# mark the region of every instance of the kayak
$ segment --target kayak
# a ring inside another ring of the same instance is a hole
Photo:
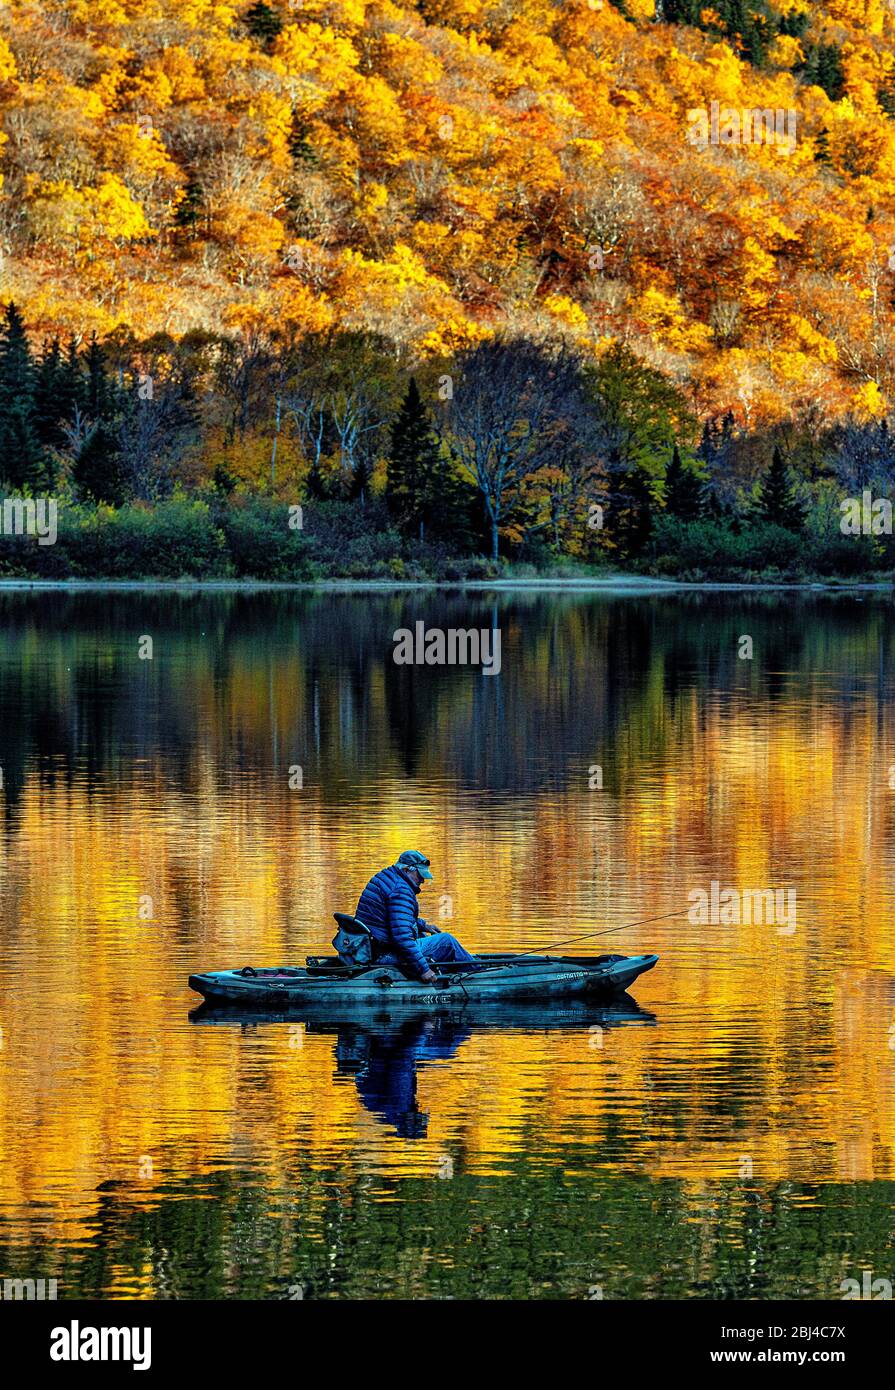
[[[428,983],[407,977],[398,966],[379,964],[350,966],[337,957],[308,957],[304,967],[239,968],[189,975],[190,988],[215,1005],[249,1005],[278,1009],[324,1001],[335,1006],[437,1008],[512,1000],[532,1002],[577,996],[608,997],[623,993],[641,975],[653,968],[659,959],[655,954],[635,956],[557,957],[504,953],[478,955],[476,967],[463,963],[439,963],[437,981]]]

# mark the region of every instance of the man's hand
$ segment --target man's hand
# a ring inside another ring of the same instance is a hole
[[[437,982],[437,974],[429,968],[426,973],[421,976],[422,981],[429,983]]]

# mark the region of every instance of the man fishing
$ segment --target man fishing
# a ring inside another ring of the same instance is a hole
[[[420,917],[417,897],[424,881],[431,880],[430,861],[421,852],[410,850],[402,852],[395,864],[382,869],[373,876],[361,894],[355,916],[369,928],[375,942],[377,963],[395,964],[428,983],[438,979],[431,963],[446,962],[477,963],[476,957],[467,952],[455,937],[433,926]]]

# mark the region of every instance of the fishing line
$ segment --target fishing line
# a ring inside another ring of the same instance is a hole
[[[691,908],[682,909],[649,918],[623,924],[616,927],[579,935],[554,942],[536,951],[514,954],[512,963],[528,956],[539,956],[558,947],[589,939],[630,929],[639,926],[680,916],[690,912]],[[497,969],[508,968],[509,962],[505,964],[484,967],[488,969]]]

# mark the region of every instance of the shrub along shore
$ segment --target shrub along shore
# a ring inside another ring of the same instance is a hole
[[[481,580],[554,578],[581,579],[626,575],[634,578],[716,583],[890,582],[893,562],[891,536],[796,533],[760,520],[734,528],[729,522],[659,517],[640,558],[590,563],[549,554],[527,555],[520,549],[497,561],[482,555],[456,555],[444,542],[413,539],[394,526],[384,502],[324,501],[301,508],[299,528],[294,506],[259,497],[202,500],[177,496],[153,506],[133,503],[116,508],[59,502],[54,543],[38,543],[37,535],[0,533],[0,580],[200,580],[282,582],[355,581],[460,583]]]

